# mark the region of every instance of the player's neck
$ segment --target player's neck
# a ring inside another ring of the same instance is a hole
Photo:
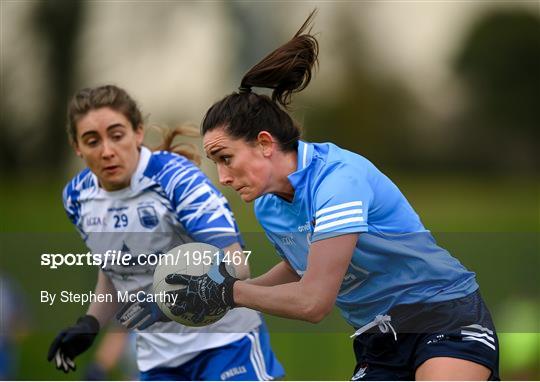
[[[276,157],[274,171],[274,181],[276,185],[274,189],[273,193],[279,196],[289,202],[293,201],[295,192],[294,188],[288,178],[289,175],[297,171],[297,152],[281,152],[279,158]]]

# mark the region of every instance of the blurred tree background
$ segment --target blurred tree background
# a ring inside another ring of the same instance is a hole
[[[33,171],[56,171],[66,163],[69,152],[66,146],[57,144],[65,140],[65,130],[59,127],[65,125],[66,108],[67,102],[77,84],[75,80],[76,42],[79,35],[82,21],[83,3],[79,1],[38,1],[30,15],[27,27],[31,36],[35,39],[34,43],[38,46],[41,52],[39,59],[43,69],[42,85],[46,90],[41,101],[45,106],[39,118],[39,126],[19,126],[23,123],[11,112],[9,92],[10,87],[17,87],[16,81],[25,80],[12,73],[18,71],[18,61],[7,60],[8,66],[2,69],[2,86],[1,119],[4,135],[0,145],[0,172],[16,176]],[[31,103],[37,100],[20,100],[18,101]],[[31,135],[23,134],[22,131],[30,131]],[[4,55],[1,61],[6,62]],[[2,46],[6,43],[2,39]]]
[[[538,162],[540,121],[539,105],[540,97],[540,20],[537,15],[526,12],[515,11],[493,12],[483,17],[471,29],[462,47],[456,57],[454,66],[458,77],[466,86],[468,102],[462,113],[458,116],[456,126],[458,131],[456,143],[463,149],[460,163],[465,166],[475,165],[480,168],[501,168],[508,171],[539,171]]]
[[[540,116],[540,13],[537,2],[410,3],[398,5],[355,2],[322,4],[314,26],[321,44],[320,69],[309,88],[295,98],[292,111],[310,141],[330,141],[366,156],[398,184],[436,238],[478,275],[483,292],[501,333],[501,366],[503,379],[540,379],[540,292],[536,272],[540,268],[538,155]],[[10,377],[16,379],[60,379],[65,377],[45,362],[46,349],[55,331],[41,323],[42,318],[56,329],[71,323],[81,312],[80,306],[67,306],[61,315],[39,304],[37,292],[68,280],[82,290],[93,288],[95,273],[51,273],[38,266],[39,253],[48,245],[66,249],[81,246],[62,210],[60,195],[63,185],[81,165],[72,154],[65,138],[65,109],[69,98],[78,88],[112,82],[126,88],[141,104],[150,122],[171,126],[189,120],[198,124],[210,104],[236,88],[244,71],[292,35],[315,4],[193,3],[130,3],[57,0],[20,3],[2,0],[0,99],[0,204],[1,242],[0,275],[5,274],[26,292],[29,316],[25,336],[13,336],[0,312],[0,344],[10,342],[19,367]],[[349,379],[354,362],[347,330],[330,319],[327,327],[285,326],[282,321],[269,319],[274,348],[287,369],[289,379]],[[241,203],[237,196],[226,190],[241,227],[258,256],[251,261],[256,275],[278,260],[251,233],[260,231],[250,207]],[[424,65],[415,67],[415,49],[421,42],[394,31],[398,28],[434,38]],[[443,67],[447,76],[443,80],[433,75],[436,65]],[[443,23],[454,44],[446,43],[441,32]],[[437,46],[451,46],[442,60]],[[212,176],[215,169],[206,162],[202,168]],[[81,358],[82,367],[92,358],[90,353]],[[413,72],[394,70],[401,66],[413,67]],[[375,22],[379,25],[375,32],[369,32]]]

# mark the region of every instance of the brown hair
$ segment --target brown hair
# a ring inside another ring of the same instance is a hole
[[[123,89],[114,85],[106,85],[92,88],[85,88],[76,93],[71,100],[68,106],[68,122],[67,131],[70,142],[77,143],[77,123],[82,118],[90,111],[105,107],[108,107],[123,114],[130,122],[134,130],[138,128],[143,128],[143,119],[142,112],[133,98]],[[200,164],[200,157],[195,146],[188,143],[179,143],[173,144],[174,139],[178,136],[198,136],[197,131],[187,126],[181,126],[174,129],[161,129],[163,142],[158,146],[153,149],[153,151],[162,150],[173,152],[184,156],[195,163]]]
[[[199,166],[201,163],[201,157],[198,149],[193,143],[181,142],[174,143],[175,138],[179,136],[188,137],[201,137],[195,126],[188,125],[182,125],[174,128],[166,128],[159,126],[153,126],[160,131],[162,138],[162,143],[152,148],[152,151],[167,151],[176,153],[187,158]]]
[[[319,45],[316,39],[311,33],[311,28],[306,32],[316,13],[316,8],[311,13],[292,39],[269,54],[247,72],[242,79],[239,90],[227,96],[210,107],[203,120],[201,130],[202,134],[219,127],[225,128],[226,132],[236,138],[242,138],[248,141],[254,141],[261,130],[268,131],[277,139],[283,151],[296,151],[301,130],[286,111],[291,101],[292,94],[299,92],[307,87],[312,77],[312,69],[318,62]],[[272,98],[252,92],[252,87],[268,88],[273,89]]]
[[[77,134],[76,126],[79,120],[85,116],[90,111],[105,107],[108,107],[123,114],[131,123],[134,130],[143,126],[143,119],[142,114],[137,104],[124,89],[118,87],[113,85],[106,85],[92,88],[85,88],[77,92],[73,97],[68,106],[68,122],[67,131],[69,139],[73,143],[77,142]]]

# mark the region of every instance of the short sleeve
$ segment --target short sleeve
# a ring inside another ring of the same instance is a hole
[[[188,176],[189,179],[184,179],[176,184],[173,193],[176,216],[187,232],[195,241],[204,242],[215,246],[219,248],[224,248],[237,242],[242,244],[241,238],[233,215],[225,198],[210,182],[202,172],[198,169]]]
[[[89,187],[91,183],[91,178],[89,169],[84,170],[70,181],[63,190],[62,195],[62,200],[64,209],[69,219],[84,240],[86,240],[87,236],[82,227],[80,196],[81,191]]]
[[[235,243],[243,244],[235,221],[227,201],[220,191],[215,188],[201,170],[186,158],[179,155],[164,151],[153,153],[145,170],[144,175],[150,178],[160,186],[164,195],[169,201],[177,220],[183,227],[186,232],[193,240],[210,244],[220,248],[224,248]]]
[[[80,213],[78,203],[75,202],[73,196],[73,191],[70,187],[68,184],[64,189],[62,195],[62,200],[63,206],[67,216],[73,225],[78,226],[79,219]]]
[[[365,171],[342,162],[327,165],[316,181],[313,201],[314,219],[315,219],[312,238],[312,242],[345,234],[367,232],[368,228],[368,211],[373,195],[372,189],[368,181]]]

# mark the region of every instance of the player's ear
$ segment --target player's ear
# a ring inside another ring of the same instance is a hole
[[[260,131],[257,137],[257,142],[259,146],[261,149],[263,156],[268,157],[272,154],[275,148],[274,145],[274,140],[272,136],[269,132],[265,131]]]
[[[142,145],[144,138],[144,130],[142,125],[140,125],[134,130],[135,134],[137,148],[140,148]]]
[[[72,141],[71,144],[72,147],[75,152],[75,153],[78,157],[82,158],[82,154],[79,148],[79,146],[77,142],[76,141]]]

